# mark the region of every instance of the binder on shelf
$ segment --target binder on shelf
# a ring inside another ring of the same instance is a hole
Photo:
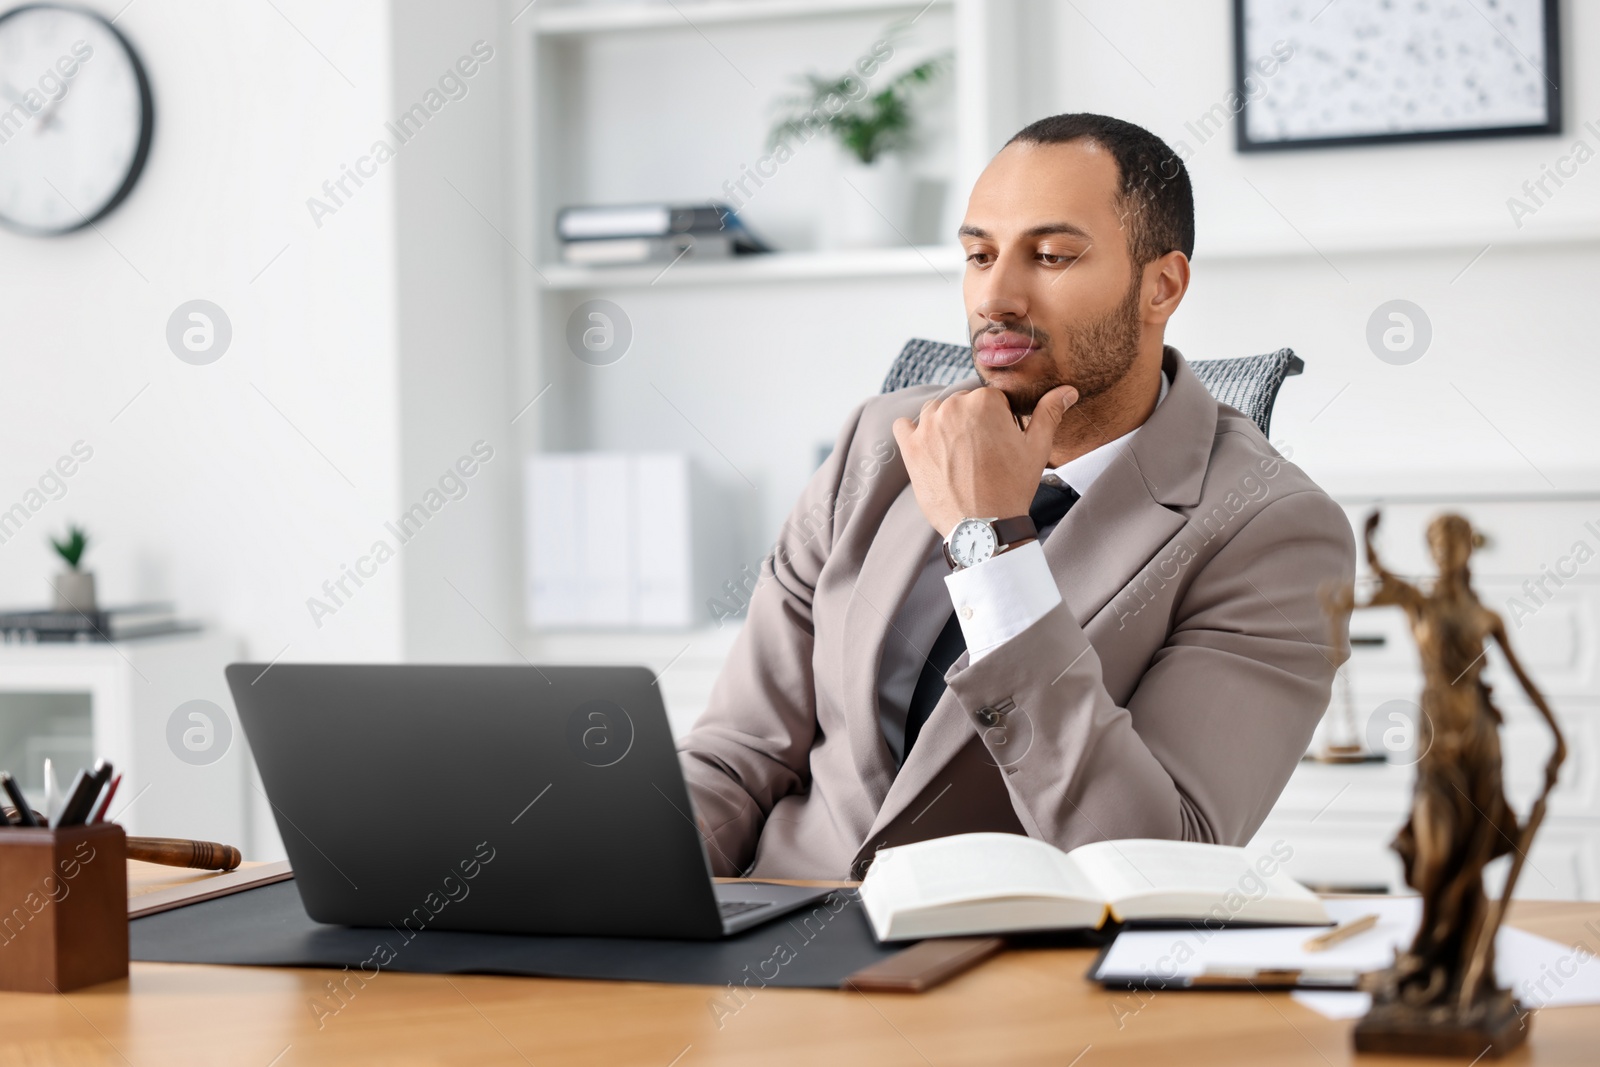
[[[690,626],[694,621],[693,558],[691,500],[693,492],[689,460],[683,455],[660,454],[636,456],[634,474],[637,499],[634,594],[634,624],[646,628]]]
[[[580,625],[581,592],[575,569],[580,531],[577,464],[566,457],[544,456],[528,462],[525,477],[525,542],[528,546],[526,572],[528,622],[535,627],[557,628]]]
[[[580,533],[576,561],[578,624],[600,628],[623,628],[632,624],[633,566],[630,524],[635,521],[621,499],[631,494],[632,470],[627,455],[598,453],[578,457],[576,524]]]
[[[728,236],[721,234],[680,234],[662,237],[624,237],[566,242],[561,249],[564,262],[581,266],[609,266],[658,262],[669,263],[679,259],[716,260],[731,258],[736,252],[735,242]]]
[[[565,207],[558,212],[556,222],[557,236],[570,241],[625,237],[659,237],[671,234],[722,232],[731,225],[743,228],[730,207],[717,201],[702,204],[674,205],[663,203],[620,205],[586,205]]]
[[[750,232],[738,215],[723,202],[691,204],[582,205],[563,208],[557,213],[555,229],[562,243],[562,259],[577,265],[601,266],[675,261],[680,258],[721,259],[740,254],[769,252],[771,248]]]
[[[535,629],[684,629],[713,622],[737,608],[712,611],[729,582],[740,583],[751,564],[741,565],[737,500],[711,482],[688,455],[679,453],[545,453],[529,457],[525,473],[526,618]]]

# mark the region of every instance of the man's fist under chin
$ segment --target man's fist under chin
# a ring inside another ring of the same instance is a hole
[[[901,417],[892,425],[921,511],[943,538],[964,518],[1007,518],[1027,514],[1050,455],[1055,432],[1067,408],[1079,399],[1076,388],[1061,385],[1041,397],[1025,431],[1019,428],[1003,391],[988,385],[925,403],[916,420]]]

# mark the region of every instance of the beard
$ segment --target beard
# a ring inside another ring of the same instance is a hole
[[[985,385],[995,385],[1005,393],[1014,417],[1031,416],[1039,400],[1054,388],[1070,384],[1079,391],[1078,406],[1109,390],[1121,381],[1136,361],[1140,336],[1139,300],[1142,276],[1136,272],[1119,305],[1100,318],[1084,324],[1063,327],[1066,350],[1072,355],[1071,379],[1062,375],[1060,364],[1053,358],[1049,358],[1045,369],[1037,379],[999,384],[990,380],[981,366],[976,367],[978,375]],[[1038,355],[1052,356],[1051,337],[1029,320],[1026,330],[1039,346]],[[973,334],[973,344],[989,328]]]

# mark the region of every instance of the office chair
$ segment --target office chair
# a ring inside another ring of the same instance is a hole
[[[1302,373],[1305,363],[1288,347],[1268,354],[1212,360],[1190,361],[1191,368],[1213,397],[1247,415],[1268,437],[1273,406],[1285,378]],[[886,393],[921,384],[951,384],[975,374],[970,347],[922,339],[909,340],[891,366],[880,392]]]

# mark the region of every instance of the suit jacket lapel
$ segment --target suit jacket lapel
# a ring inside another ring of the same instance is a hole
[[[860,567],[844,617],[844,685],[851,750],[861,782],[876,806],[881,806],[895,776],[895,764],[880,726],[878,694],[879,668],[888,641],[900,639],[893,624],[939,538],[922,513],[907,479],[901,492],[890,505]]]
[[[1126,454],[1115,466],[1104,473],[1051,534],[1042,548],[1067,606],[1080,626],[1085,626],[1185,524],[1182,516],[1156,503]]]

